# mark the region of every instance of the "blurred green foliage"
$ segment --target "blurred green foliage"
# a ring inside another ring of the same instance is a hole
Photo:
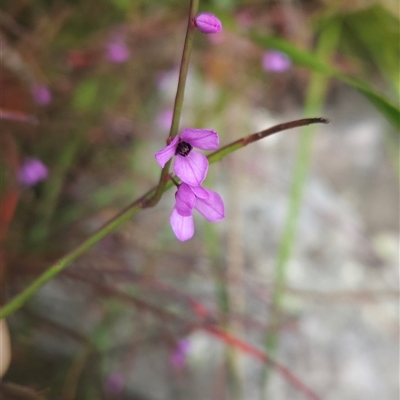
[[[346,55],[354,57],[364,61],[364,68],[368,68],[373,65],[382,75],[386,80],[387,85],[392,91],[388,93],[395,101],[399,102],[400,86],[400,76],[399,71],[400,49],[399,43],[400,35],[400,26],[398,18],[380,5],[377,4],[373,6],[353,13],[345,14],[339,17],[343,24],[343,38],[342,42]]]

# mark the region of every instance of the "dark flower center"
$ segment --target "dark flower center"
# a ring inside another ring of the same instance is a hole
[[[193,147],[189,143],[182,141],[178,143],[175,153],[176,156],[178,154],[184,157],[188,156]]]

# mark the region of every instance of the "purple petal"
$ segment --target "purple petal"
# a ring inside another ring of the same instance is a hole
[[[209,164],[207,158],[202,154],[198,153],[192,150],[186,157],[178,155],[175,160],[174,167],[174,171],[177,176],[185,183],[191,186],[200,186],[204,180],[207,174]]]
[[[209,197],[209,190],[206,189],[200,186],[196,187],[191,187],[191,189],[195,196],[202,199],[208,199]]]
[[[201,13],[196,16],[195,21],[196,26],[202,33],[209,34],[216,33],[222,30],[222,25],[219,19],[214,16],[213,14],[209,13]]]
[[[200,129],[188,128],[183,130],[180,136],[182,141],[184,141],[190,144],[194,147],[205,150],[214,150],[218,148],[219,144],[219,138],[218,134],[214,130],[206,129]]]
[[[213,191],[208,189],[204,189],[208,194],[208,199],[196,198],[196,202],[195,207],[208,221],[213,222],[217,222],[225,217],[225,210],[223,201],[219,194]]]
[[[193,236],[194,232],[194,224],[192,215],[187,217],[180,215],[176,209],[174,208],[170,217],[170,222],[172,229],[176,236],[180,241],[185,241],[189,239]]]
[[[179,186],[175,196],[176,200],[175,208],[180,215],[187,217],[192,215],[195,204],[195,195],[191,189],[187,184],[183,183]]]
[[[155,157],[162,169],[165,165],[175,154],[176,149],[179,138],[177,135],[171,142],[171,143],[164,148],[159,151],[155,154]]]

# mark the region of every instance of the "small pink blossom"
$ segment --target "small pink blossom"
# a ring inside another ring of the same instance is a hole
[[[36,158],[26,158],[18,170],[18,176],[17,174],[18,181],[22,184],[26,186],[34,186],[39,182],[47,179],[48,175],[48,169],[42,162],[42,161]]]
[[[115,63],[123,63],[127,61],[129,59],[130,55],[130,51],[123,39],[119,38],[117,39],[113,39],[108,42],[106,52],[106,57],[110,62]]]
[[[188,128],[183,130],[180,136],[176,136],[166,147],[156,153],[155,157],[162,169],[165,165],[173,156],[176,156],[173,169],[176,175],[185,183],[192,186],[200,186],[207,174],[209,163],[207,158],[202,154],[191,150],[197,148],[204,150],[214,150],[218,148],[219,143],[219,139],[218,135],[215,131],[207,129],[200,129]]]
[[[170,358],[170,363],[174,369],[179,370],[185,365],[186,361],[187,353],[189,352],[190,348],[190,342],[187,340],[183,339],[178,341],[176,346],[173,352],[171,353]]]
[[[213,34],[221,31],[222,29],[222,25],[220,20],[212,14],[210,13],[199,13],[195,18],[195,24],[199,31],[206,34]]]
[[[279,51],[272,50],[270,51],[266,51],[263,56],[262,61],[262,65],[264,70],[270,72],[283,72],[289,69],[292,64],[289,56],[284,53]]]
[[[34,101],[39,105],[46,105],[50,103],[52,99],[52,95],[49,89],[44,85],[39,84],[35,84],[34,86],[33,84],[31,91]]]
[[[175,195],[176,200],[174,208],[170,217],[170,222],[172,229],[176,236],[181,241],[185,241],[193,237],[194,231],[193,210],[195,209],[201,213],[209,222],[216,222],[222,220],[225,216],[225,209],[223,201],[219,194],[211,190],[199,186],[194,187],[181,183]]]

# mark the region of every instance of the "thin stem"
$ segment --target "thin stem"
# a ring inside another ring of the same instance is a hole
[[[173,115],[169,136],[167,142],[168,142],[178,134],[179,124],[184,98],[185,87],[189,66],[190,57],[193,44],[195,30],[194,19],[198,9],[199,0],[191,0],[189,11],[188,23],[182,56],[179,75],[178,85],[175,99]],[[171,163],[170,159],[165,165],[161,172],[158,186],[154,196],[149,203],[149,206],[153,206],[158,203],[165,189],[165,186],[169,179],[169,170]]]
[[[227,155],[236,150],[246,146],[246,145],[250,144],[279,132],[295,128],[318,123],[322,123],[326,124],[329,123],[329,120],[325,118],[306,118],[304,119],[296,120],[286,123],[282,123],[257,133],[255,133],[239,139],[227,145],[208,155],[209,162],[212,163],[219,161]]]
[[[0,108],[0,120],[6,120],[15,121],[37,125],[39,121],[38,120],[36,116],[31,115],[23,113],[18,111],[8,110]]]
[[[56,276],[79,257],[87,251],[107,235],[116,229],[131,218],[142,209],[151,207],[155,205],[154,198],[156,196],[158,187],[154,187],[145,194],[123,210],[115,217],[107,223],[77,247],[72,250],[50,267],[37,278],[23,291],[12,299],[0,309],[0,320],[11,314],[21,307],[41,286]],[[219,161],[227,155],[240,148],[278,132],[288,129],[315,123],[328,123],[328,120],[321,118],[309,118],[278,125],[260,132],[250,135],[231,143],[212,153],[208,157],[210,164]],[[168,174],[162,190],[164,192],[174,186],[170,175]]]
[[[175,137],[178,133],[180,117],[183,105],[185,88],[189,65],[191,52],[193,44],[194,37],[194,33],[196,28],[194,24],[194,19],[198,9],[199,0],[191,0],[189,12],[188,23],[185,39],[180,68],[178,84],[177,91],[175,99],[173,116],[172,121],[169,137],[171,139]]]

